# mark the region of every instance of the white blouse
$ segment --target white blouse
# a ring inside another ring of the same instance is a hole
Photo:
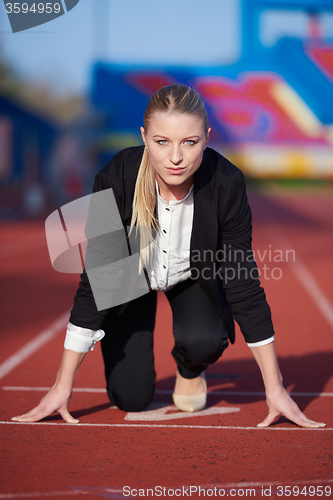
[[[190,260],[190,243],[192,228],[194,206],[193,197],[193,184],[186,197],[181,200],[172,200],[167,202],[160,196],[157,185],[157,210],[159,225],[159,230],[154,245],[153,264],[152,269],[148,270],[151,288],[153,290],[167,291],[175,285],[191,277]]]

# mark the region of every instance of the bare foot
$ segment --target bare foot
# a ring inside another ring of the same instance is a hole
[[[177,369],[175,386],[174,391],[174,395],[198,395],[204,392],[206,387],[205,382],[205,375],[203,371],[197,378],[191,379],[187,379],[181,376]]]

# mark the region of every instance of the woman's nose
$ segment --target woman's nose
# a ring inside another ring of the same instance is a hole
[[[170,154],[170,160],[173,164],[177,165],[181,163],[183,159],[182,157],[182,153],[180,147],[176,146],[178,147],[173,147]]]

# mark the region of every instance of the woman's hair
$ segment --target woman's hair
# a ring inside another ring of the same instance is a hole
[[[156,197],[155,178],[155,171],[150,163],[147,148],[145,147],[139,170],[134,193],[132,217],[131,222],[131,232],[135,225],[140,232],[140,271],[148,262],[151,244],[154,241],[153,232],[158,230],[158,222],[155,216]],[[156,112],[187,114],[195,116],[203,122],[203,127],[206,137],[208,133],[208,118],[204,103],[198,93],[189,87],[183,85],[173,84],[173,85],[162,87],[152,96],[148,103],[144,116],[144,130],[147,132],[152,115]]]

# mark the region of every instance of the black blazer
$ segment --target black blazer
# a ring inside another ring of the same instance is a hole
[[[237,322],[247,342],[256,342],[267,339],[274,334],[270,310],[266,300],[264,291],[260,284],[251,246],[252,238],[251,212],[247,200],[245,182],[242,172],[225,158],[211,148],[205,148],[202,164],[195,174],[194,181],[194,212],[190,251],[190,259],[192,274],[206,291],[227,325],[230,342],[234,342],[235,338],[233,317]],[[143,152],[143,146],[124,149],[116,154],[96,176],[94,186],[94,192],[112,188],[124,227],[130,226],[133,199],[136,180]],[[70,320],[74,325],[94,329],[99,329],[108,311],[97,311],[87,276],[83,271],[79,288],[75,297]]]

